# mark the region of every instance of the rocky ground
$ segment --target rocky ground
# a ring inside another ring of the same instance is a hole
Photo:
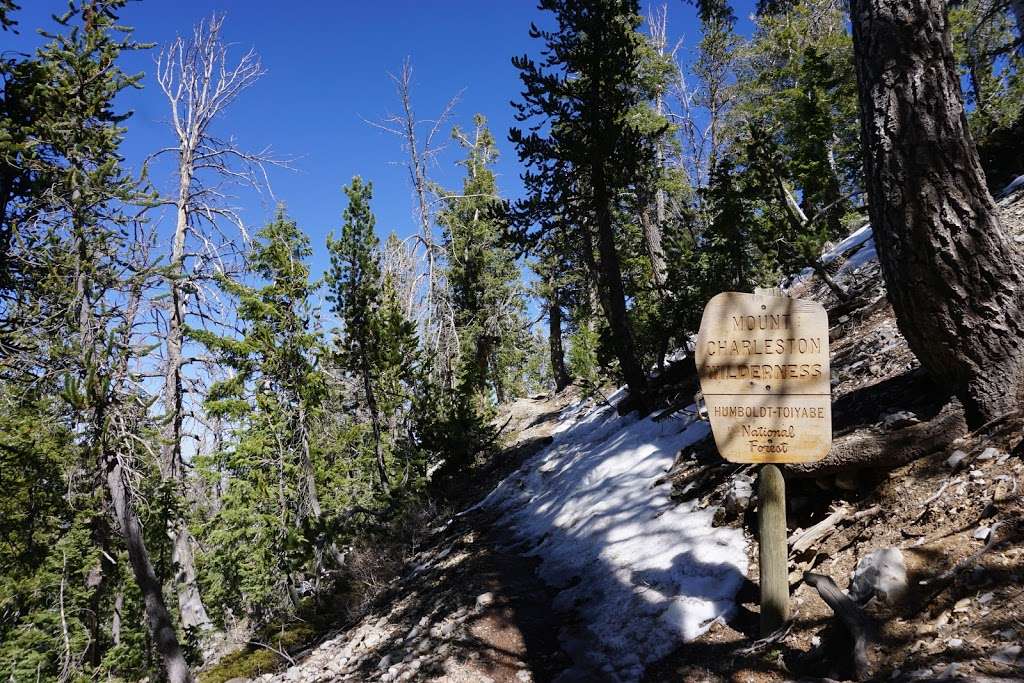
[[[820,299],[830,311],[833,372],[835,453],[876,452],[888,464],[863,470],[790,467],[787,472],[792,623],[772,638],[758,641],[756,513],[756,467],[722,463],[706,440],[682,451],[670,473],[676,501],[718,507],[716,523],[743,529],[750,539],[750,569],[736,614],[647,670],[648,681],[761,681],[847,679],[856,677],[853,638],[803,576],[808,571],[830,577],[855,598],[865,627],[867,668],[859,677],[877,680],[1024,681],[1024,503],[1024,422],[1008,418],[967,433],[957,401],[936,390],[920,370],[895,324],[876,261],[869,260],[843,274],[853,297],[843,303],[811,279],[793,285],[789,295]],[[508,538],[490,513],[475,511],[438,524],[398,581],[357,622],[322,636],[320,641],[289,657],[294,662],[278,673],[259,676],[258,681],[554,681],[570,664],[558,634],[573,616],[552,612],[553,591],[535,577],[535,562],[506,548]],[[477,500],[547,442],[559,411],[578,398],[570,391],[561,396],[519,400],[499,418],[509,448],[466,485],[465,502]],[[1024,242],[1024,202],[1018,197],[1002,201],[1007,223]],[[694,386],[690,377],[678,385],[675,405],[684,405]],[[854,253],[845,253],[832,267],[857,262]]]

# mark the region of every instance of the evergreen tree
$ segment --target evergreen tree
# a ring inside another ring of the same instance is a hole
[[[35,198],[42,203],[36,220],[44,235],[31,259],[46,265],[37,273],[31,301],[24,302],[36,324],[22,337],[33,341],[26,352],[37,356],[25,366],[62,379],[61,395],[67,407],[64,418],[82,453],[81,472],[88,472],[92,488],[105,483],[106,501],[137,583],[154,647],[162,658],[167,678],[175,683],[192,679],[154,571],[140,521],[134,472],[144,470],[147,452],[138,444],[150,426],[146,414],[148,399],[139,392],[137,380],[131,376],[133,362],[142,352],[133,335],[142,292],[153,275],[146,244],[126,239],[131,221],[124,208],[140,199],[134,181],[122,170],[119,149],[127,115],[114,111],[114,100],[123,89],[136,86],[140,77],[125,74],[117,64],[121,52],[139,47],[117,21],[123,0],[71,3],[67,12],[56,19],[63,32],[42,34],[50,40],[36,55],[46,74],[46,95],[62,105],[43,108],[33,125],[50,161],[35,179],[46,178],[46,185]],[[102,595],[111,588],[101,562],[91,606],[98,624],[112,605]],[[63,647],[62,669],[73,667],[77,654]],[[98,665],[102,644],[98,641],[89,656]],[[113,556],[120,550],[111,546],[106,555]]]
[[[958,394],[965,406],[969,424],[976,426],[1024,407],[1024,276],[1024,261],[1003,223],[986,183],[975,145],[965,125],[959,80],[955,71],[945,4],[936,0],[913,0],[897,7],[875,0],[855,0],[851,10],[863,130],[865,162],[871,221],[889,296],[900,329],[920,361],[939,383]]]
[[[293,575],[325,548],[322,524],[323,511],[318,491],[312,433],[317,423],[326,388],[325,378],[318,364],[324,352],[310,303],[317,285],[310,281],[306,259],[312,254],[308,239],[279,207],[276,218],[259,232],[248,259],[252,273],[265,284],[255,288],[224,278],[221,286],[236,299],[242,334],[237,338],[218,337],[205,330],[190,330],[190,334],[217,353],[222,363],[233,371],[233,376],[212,385],[205,404],[208,415],[234,423],[236,441],[225,449],[199,460],[205,474],[211,481],[227,480],[216,513],[201,527],[210,547],[215,549],[206,560],[213,596],[223,608],[231,607],[262,618],[283,607],[281,596],[294,595]]]
[[[402,413],[411,397],[411,388],[416,369],[416,338],[414,324],[405,317],[392,280],[381,277],[380,257],[375,229],[375,219],[371,210],[372,186],[356,176],[345,190],[349,202],[343,214],[343,225],[339,239],[328,238],[331,265],[327,278],[333,310],[342,324],[337,345],[337,362],[341,369],[356,381],[360,404],[367,412],[370,424],[369,446],[374,455],[378,490],[386,495],[397,487],[391,476],[396,474],[407,483],[412,465],[407,457],[405,463],[397,462],[399,429]]]
[[[495,177],[491,167],[498,156],[494,141],[482,116],[477,115],[472,139],[457,129],[452,134],[468,154],[463,163],[466,173],[461,191],[445,193],[439,221],[444,230],[444,249],[448,259],[446,278],[450,289],[455,323],[459,335],[461,352],[458,390],[471,396],[482,420],[486,416],[491,390],[500,401],[504,399],[508,389],[506,375],[510,353],[516,346],[523,323],[522,292],[518,284],[519,274],[512,251],[501,242],[505,229]]]
[[[544,41],[544,57],[539,63],[527,56],[513,59],[523,84],[522,101],[514,104],[518,121],[531,123],[527,132],[514,127],[509,135],[527,169],[523,176],[528,197],[515,205],[520,240],[527,246],[540,244],[555,217],[579,235],[582,257],[597,285],[600,302],[608,325],[610,342],[633,399],[642,407],[647,382],[627,310],[622,264],[623,216],[637,213],[638,186],[647,186],[656,164],[656,147],[651,135],[634,116],[638,107],[652,98],[639,74],[644,38],[636,31],[641,21],[635,0],[543,0],[538,7],[554,14],[559,31],[547,31],[531,26],[530,36]]]
[[[1024,154],[1024,32],[1024,4],[1018,1],[967,0],[950,4],[949,23],[955,58],[959,68],[971,133],[977,143],[979,155],[991,190],[997,192],[1022,172],[1020,160]]]

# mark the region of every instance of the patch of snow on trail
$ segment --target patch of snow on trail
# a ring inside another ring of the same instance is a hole
[[[638,681],[646,667],[669,653],[683,640],[692,640],[707,630],[715,619],[728,616],[747,569],[745,542],[741,530],[711,527],[714,509],[698,509],[695,504],[673,505],[669,498],[671,484],[653,485],[670,468],[679,449],[707,435],[708,425],[688,417],[638,420],[635,415],[621,417],[610,407],[593,408],[582,402],[563,410],[551,444],[503,481],[480,505],[504,512],[499,524],[508,528],[515,540],[541,559],[539,574],[546,583],[561,588],[553,606],[557,611],[575,611],[579,624],[562,630],[563,645],[573,659],[574,668],[562,676],[564,680]],[[614,404],[624,394],[620,391],[609,399]]]

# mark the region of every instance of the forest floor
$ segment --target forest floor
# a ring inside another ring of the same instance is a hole
[[[794,466],[786,470],[790,543],[801,541],[790,554],[792,619],[787,629],[769,641],[758,640],[756,496],[741,495],[756,478],[756,467],[722,463],[705,438],[680,440],[677,433],[653,443],[676,444],[660,477],[646,484],[650,497],[665,488],[677,524],[713,527],[699,532],[746,555],[721,561],[742,571],[728,610],[707,585],[695,607],[703,618],[674,625],[686,635],[648,652],[639,669],[608,668],[607,662],[657,634],[640,631],[622,645],[605,631],[590,642],[576,637],[598,613],[616,625],[608,608],[634,609],[636,593],[608,605],[603,575],[621,578],[624,565],[596,563],[577,542],[584,532],[563,539],[579,559],[553,557],[545,548],[556,525],[539,536],[522,524],[522,511],[567,504],[564,499],[540,500],[535,489],[543,478],[530,469],[568,467],[590,455],[572,450],[574,442],[562,436],[568,415],[609,410],[593,402],[581,404],[578,390],[513,402],[499,418],[507,448],[467,479],[459,501],[465,512],[439,524],[425,539],[399,579],[373,602],[358,621],[331,630],[289,655],[295,663],[258,681],[466,681],[635,680],[641,670],[645,681],[721,681],[846,680],[854,677],[851,637],[803,577],[805,570],[829,576],[845,590],[857,565],[874,550],[897,549],[906,568],[906,590],[866,600],[868,676],[871,680],[1024,681],[1024,427],[1019,419],[1006,419],[968,433],[958,402],[930,385],[899,333],[884,290],[869,231],[860,230],[833,251],[836,278],[851,290],[851,300],[839,303],[825,287],[807,276],[791,284],[787,294],[820,300],[830,312],[835,447],[881,451],[884,466],[813,473]],[[661,386],[665,406],[686,406],[694,389],[693,379],[667,375]],[[686,408],[601,435],[606,460],[633,443],[617,436],[657,419],[678,419]],[[1024,242],[1024,196],[1002,201],[1004,216],[1020,242]],[[580,669],[583,645],[604,653],[592,669]],[[728,582],[730,573],[717,570],[703,576],[709,585]],[[595,467],[576,485],[593,488],[600,471]],[[558,577],[551,564],[571,567],[576,575]],[[497,504],[473,504],[494,496],[502,491]],[[705,546],[681,536],[699,554]],[[573,530],[591,521],[572,517]]]

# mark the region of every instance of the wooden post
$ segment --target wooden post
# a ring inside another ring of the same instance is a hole
[[[789,619],[789,591],[787,561],[787,547],[785,497],[785,483],[781,472],[775,464],[762,465],[759,480],[758,517],[759,527],[759,559],[761,600],[760,605],[760,636],[765,637],[783,625]]]
[[[775,464],[762,465],[759,481],[759,550],[761,605],[760,629],[762,638],[767,636],[782,626],[789,618],[788,550],[787,541],[785,482],[782,473]],[[754,294],[764,296],[783,296],[781,288],[755,288]]]

